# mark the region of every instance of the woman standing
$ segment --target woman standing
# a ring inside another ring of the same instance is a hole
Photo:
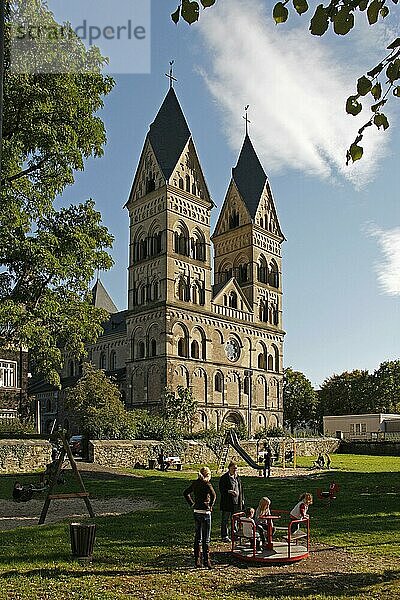
[[[216,494],[210,482],[211,476],[211,470],[207,467],[201,467],[197,480],[193,481],[188,488],[184,490],[183,494],[189,505],[193,508],[195,525],[194,549],[195,563],[195,567],[201,567],[200,544],[202,544],[204,566],[211,568],[209,549],[211,528],[211,514],[216,498]]]

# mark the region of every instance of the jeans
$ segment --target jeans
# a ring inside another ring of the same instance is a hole
[[[225,538],[230,537],[229,533],[231,528],[232,517],[233,513],[238,512],[240,508],[236,508],[233,512],[227,511],[221,511],[221,539]]]
[[[197,546],[202,544],[203,548],[203,555],[206,555],[205,548],[210,544],[211,524],[211,513],[206,514],[200,513],[194,513],[195,527],[195,532],[194,545]]]

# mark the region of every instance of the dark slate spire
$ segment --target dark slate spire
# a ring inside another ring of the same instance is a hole
[[[148,137],[154,151],[156,158],[165,178],[168,181],[180,157],[185,146],[191,135],[187,123],[173,88],[171,86],[162,104],[154,121],[150,126]]]
[[[258,206],[267,178],[262,166],[258,158],[251,141],[247,133],[236,165],[232,170],[232,176],[240,194],[249,211],[251,218],[255,216]]]
[[[99,279],[98,278],[95,284],[92,289],[93,305],[98,308],[102,308],[111,314],[119,312],[118,310],[108,293]]]

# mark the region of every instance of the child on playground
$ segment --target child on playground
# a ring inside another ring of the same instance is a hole
[[[270,507],[271,505],[271,500],[267,497],[262,497],[259,502],[258,506],[255,512],[255,522],[257,527],[257,531],[258,531],[263,542],[265,545],[265,540],[266,530],[268,526],[266,519],[264,517],[271,515]],[[274,533],[274,528],[272,528],[272,533]]]
[[[293,520],[301,519],[305,518],[309,518],[308,513],[308,508],[313,502],[313,498],[311,493],[305,492],[300,497],[298,502],[290,512],[290,518]],[[299,530],[300,523],[292,523],[291,528],[291,533],[293,534]]]
[[[265,537],[265,533],[263,529],[264,528],[259,527],[259,526],[255,520],[255,509],[252,507],[248,507],[245,512],[246,519],[252,520],[251,521],[255,527],[262,545],[264,547],[266,542]],[[259,549],[259,541],[257,541],[257,549]]]

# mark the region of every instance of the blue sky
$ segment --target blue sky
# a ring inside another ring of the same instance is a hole
[[[395,37],[399,21],[394,17],[378,28],[361,27],[349,37],[338,39],[333,35],[313,39],[307,32],[307,20],[293,15],[288,24],[275,28],[269,14],[272,5],[262,0],[219,0],[216,6],[203,12],[199,24],[174,26],[168,15],[176,8],[174,1],[152,0],[151,71],[148,75],[117,75],[114,91],[107,98],[101,115],[106,124],[108,139],[104,158],[88,161],[85,172],[78,175],[76,184],[64,193],[63,202],[77,202],[92,196],[115,240],[113,255],[116,267],[100,276],[120,310],[126,308],[126,291],[128,244],[128,215],[124,208],[146,133],[167,91],[169,60],[175,59],[176,91],[190,127],[212,198],[218,207],[213,212],[212,229],[216,221],[244,135],[243,108],[249,103],[250,135],[271,183],[282,229],[287,239],[283,249],[284,327],[286,334],[284,365],[302,371],[316,386],[332,374],[356,368],[374,370],[384,360],[399,358],[400,230],[398,109],[387,110],[392,122],[388,134],[370,130],[365,146],[365,157],[353,168],[345,168],[345,149],[362,122],[344,114],[344,101],[354,91],[357,78],[380,59],[379,49]]]

